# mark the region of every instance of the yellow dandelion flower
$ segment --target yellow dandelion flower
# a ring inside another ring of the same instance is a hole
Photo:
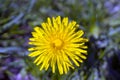
[[[67,17],[63,18],[63,20],[62,21],[60,16],[56,17],[57,18],[52,17],[52,19],[48,18],[47,21],[48,22],[44,22],[40,25],[43,27],[35,27],[34,30],[36,31],[32,32],[32,34],[33,37],[28,40],[30,40],[29,44],[35,46],[27,50],[32,51],[29,55],[31,57],[36,57],[36,60],[35,58],[34,62],[36,65],[40,65],[40,70],[46,69],[44,70],[46,70],[50,67],[52,68],[52,72],[55,73],[56,68],[58,69],[60,74],[67,73],[70,69],[70,68],[74,69],[74,65],[79,66],[80,66],[80,62],[81,64],[85,58],[86,60],[86,56],[87,52],[85,49],[88,47],[84,45],[88,40],[89,39],[82,38],[83,33],[84,34],[83,30],[79,30],[78,25],[75,21],[73,21],[69,22]]]

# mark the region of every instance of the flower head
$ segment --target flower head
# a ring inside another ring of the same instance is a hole
[[[63,18],[63,20],[62,21],[60,16],[56,17],[57,18],[52,17],[52,19],[48,18],[47,21],[48,22],[43,22],[41,25],[41,27],[35,27],[34,30],[36,31],[32,32],[32,36],[33,36],[30,40],[29,44],[33,45],[34,47],[28,49],[29,51],[33,51],[28,55],[31,57],[36,57],[36,60],[35,58],[34,62],[36,65],[40,65],[40,70],[44,69],[46,70],[50,67],[52,68],[52,72],[55,73],[56,68],[58,69],[60,74],[66,73],[68,72],[70,68],[74,69],[74,65],[79,66],[80,66],[80,62],[81,64],[85,58],[86,60],[86,56],[87,52],[85,49],[88,47],[83,44],[89,40],[81,37],[84,33],[81,29],[80,31],[78,24],[74,21],[69,22],[67,17]]]

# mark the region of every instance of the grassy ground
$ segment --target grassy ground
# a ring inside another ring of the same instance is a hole
[[[119,80],[120,78],[120,34],[120,1],[118,0],[0,0],[0,80]],[[85,44],[88,45],[88,57],[81,66],[76,68],[75,70],[71,70],[66,74],[65,75],[53,74],[50,69],[47,71],[39,71],[38,67],[32,63],[32,59],[26,55],[30,53],[26,50],[31,46],[28,45],[29,37],[30,37],[34,27],[41,24],[41,22],[46,21],[46,18],[49,17],[57,16],[59,15],[63,17],[69,17],[70,20],[75,20],[85,32],[85,37],[89,38],[89,42]]]

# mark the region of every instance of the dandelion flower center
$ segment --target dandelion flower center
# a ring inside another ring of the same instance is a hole
[[[81,64],[85,58],[86,60],[87,50],[86,52],[87,46],[85,46],[85,42],[89,41],[88,40],[88,39],[82,37],[84,33],[83,30],[80,30],[78,24],[74,21],[69,22],[67,17],[66,17],[61,20],[61,17],[59,16],[55,18],[53,16],[52,19],[49,18],[48,17],[47,22],[43,22],[41,25],[41,27],[38,27],[38,26],[33,29],[36,31],[32,32],[32,36],[34,36],[28,40],[30,40],[29,44],[34,46],[28,49],[28,50],[32,52],[28,55],[31,57],[36,57],[34,61],[35,64],[40,66],[40,70],[44,70],[42,69],[48,70],[50,66],[52,71],[54,74],[57,68],[59,72],[61,74],[67,73],[71,68],[73,69],[75,68],[74,64],[75,65],[79,67],[80,66],[80,62]]]
[[[53,47],[53,48],[57,49],[61,49],[63,45],[63,41],[61,39],[58,39],[54,40],[52,45]]]

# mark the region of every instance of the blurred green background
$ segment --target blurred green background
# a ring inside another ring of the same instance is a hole
[[[118,0],[0,0],[0,80],[120,80],[120,1]],[[61,75],[57,73],[53,74],[50,69],[47,71],[39,71],[38,67],[33,64],[32,62],[33,60],[26,55],[30,53],[26,50],[30,47],[28,44],[28,40],[34,27],[41,24],[41,22],[46,21],[47,16],[48,17],[55,17],[59,15],[63,17],[69,17],[70,20],[75,20],[85,32],[85,37],[89,38],[89,42],[85,44],[88,45],[88,58],[82,63],[80,67],[76,67],[76,69],[74,70],[70,70],[67,74]]]

